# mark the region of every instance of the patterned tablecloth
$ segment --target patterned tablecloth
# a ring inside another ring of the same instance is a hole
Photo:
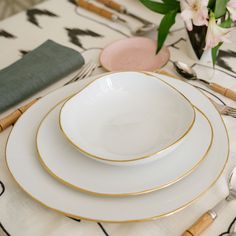
[[[193,205],[182,211],[166,218],[151,222],[119,224],[98,223],[74,220],[45,208],[33,200],[16,185],[6,167],[4,150],[11,128],[7,128],[0,136],[0,234],[16,236],[33,236],[98,235],[120,235],[139,236],[144,235],[173,236],[178,235],[204,212],[227,194],[227,190],[225,182],[227,171],[213,188]],[[81,52],[87,61],[92,60],[97,61],[102,48],[113,41],[131,36],[129,30],[125,27],[101,18],[82,9],[77,9],[71,0],[49,0],[33,8],[0,22],[0,70],[17,60],[46,40],[51,39],[57,42],[75,49]],[[232,37],[234,43],[224,45],[220,52],[215,72],[211,67],[199,64],[187,57],[185,50],[185,31],[182,21],[178,18],[167,41],[171,54],[171,59],[165,67],[167,71],[174,73],[172,61],[179,59],[186,62],[194,67],[200,77],[216,82],[236,90],[236,32],[234,31]],[[215,236],[225,231],[236,215],[236,202],[232,202],[225,207],[213,225],[203,234]],[[162,17],[147,10],[137,0],[121,0],[129,9],[155,23],[159,22]],[[229,117],[224,117],[230,138],[231,146],[231,167],[236,163],[236,120]],[[39,94],[44,95],[61,86],[69,78],[64,79]],[[219,95],[216,95],[229,105],[236,106],[236,103]],[[132,27],[137,27],[138,23],[127,17]],[[94,74],[103,73],[104,69],[100,68]],[[154,32],[148,37],[155,38]],[[35,97],[40,96],[36,93]]]
[[[43,0],[8,0],[1,0],[0,3],[0,20],[4,19],[21,11],[24,10],[29,7],[37,4],[38,3],[42,2]]]

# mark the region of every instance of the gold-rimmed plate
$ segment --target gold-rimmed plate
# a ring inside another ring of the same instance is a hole
[[[59,121],[61,129],[67,139],[83,153],[89,157],[99,161],[114,165],[128,165],[145,164],[165,156],[172,151],[184,140],[194,124],[195,118],[195,111],[192,105],[184,95],[176,89],[164,81],[149,74],[129,71],[131,72],[122,72],[112,73],[105,75],[91,83],[71,98],[62,106],[59,117]]]
[[[201,163],[205,159],[212,144],[213,136],[213,132],[212,127],[207,117],[196,107],[196,120],[188,136],[183,140],[182,144],[177,147],[174,152],[167,154],[166,157],[154,162],[136,166],[116,166],[98,162],[88,158],[74,148],[64,137],[60,129],[57,121],[60,110],[65,101],[62,101],[47,114],[42,121],[38,129],[36,142],[39,159],[44,168],[54,177],[58,180],[67,185],[88,193],[97,195],[114,196],[122,196],[137,195],[147,193],[161,189],[171,185],[182,179],[193,172]]]
[[[48,111],[59,102],[61,98],[69,96],[82,88],[88,80],[64,87],[56,91],[41,99],[27,111],[15,125],[9,137],[6,149],[6,159],[8,167],[13,177],[23,190],[40,203],[49,208],[54,210],[76,218],[102,222],[133,222],[151,220],[170,215],[188,206],[198,199],[208,190],[213,186],[222,174],[227,162],[229,154],[229,141],[227,131],[223,121],[220,115],[212,104],[203,94],[193,87],[185,83],[166,76],[157,75],[174,86],[186,95],[191,101],[196,106],[204,112],[212,124],[214,135],[212,146],[206,158],[202,163],[192,174],[173,185],[155,192],[138,196],[120,197],[113,198],[111,197],[93,196],[68,187],[53,178],[43,169],[38,160],[35,142],[35,138],[38,127],[41,121]],[[89,79],[92,81],[95,77]]]

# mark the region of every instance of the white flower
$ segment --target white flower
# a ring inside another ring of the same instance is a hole
[[[231,31],[231,29],[229,28],[223,28],[218,25],[217,24],[215,19],[214,14],[211,14],[210,20],[209,21],[207,33],[206,38],[206,44],[204,50],[206,50],[212,48],[216,46],[221,42],[231,42],[229,39]]]
[[[236,21],[236,0],[230,0],[227,4],[227,8],[230,13],[231,17],[233,21]]]
[[[197,25],[195,26],[207,25],[208,23],[207,18],[208,20],[208,10],[207,6],[208,4],[208,0],[180,0],[181,10],[181,16],[185,22],[188,30],[191,31],[193,27],[192,24]]]

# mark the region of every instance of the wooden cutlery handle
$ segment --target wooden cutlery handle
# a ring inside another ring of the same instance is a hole
[[[107,11],[107,10],[97,6],[91,3],[90,3],[86,0],[75,0],[76,4],[81,7],[92,12],[97,14],[105,18],[112,20],[116,20],[116,15],[109,11]]]
[[[235,101],[236,101],[236,91],[234,91],[230,89],[224,87],[218,84],[214,83],[210,83],[210,85],[209,85],[212,90],[225,96],[226,97],[227,97]]]
[[[214,219],[210,213],[208,212],[204,214],[195,222],[195,223],[182,234],[182,236],[198,236],[206,229],[211,225],[214,220]]]
[[[110,8],[122,13],[125,11],[125,7],[114,1],[110,0],[96,0],[99,2]]]
[[[15,123],[22,114],[38,100],[39,99],[34,99],[34,100],[27,104],[19,108],[18,109],[7,116],[0,120],[0,132],[1,132],[11,125]]]

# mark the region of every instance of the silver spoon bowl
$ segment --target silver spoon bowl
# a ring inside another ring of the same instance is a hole
[[[195,70],[186,64],[182,62],[178,61],[174,61],[176,62],[173,62],[173,64],[177,72],[183,77],[188,80],[194,80],[202,82],[208,85],[209,85],[209,82],[202,79],[198,78],[196,73]]]

